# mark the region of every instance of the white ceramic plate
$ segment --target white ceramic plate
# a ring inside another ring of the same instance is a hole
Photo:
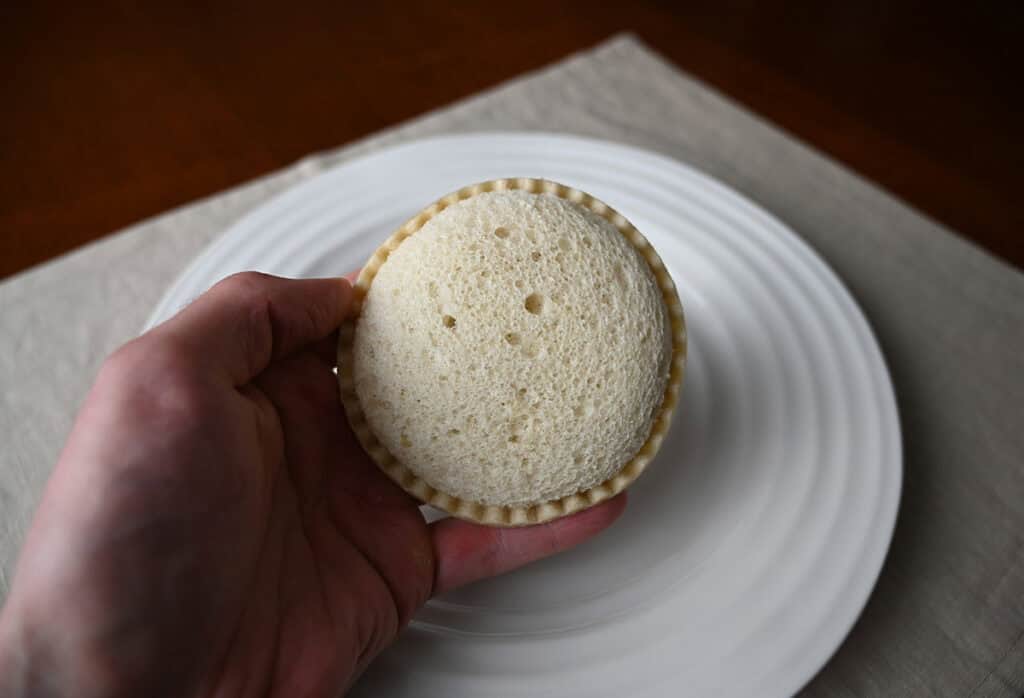
[[[470,182],[503,177],[529,176],[553,179],[592,193],[625,214],[657,248],[679,287],[689,328],[690,354],[680,410],[658,458],[631,490],[628,512],[608,533],[568,554],[431,601],[399,643],[375,662],[353,693],[368,696],[782,696],[794,693],[820,669],[852,627],[880,571],[893,529],[901,482],[901,441],[893,391],[877,342],[852,298],[823,262],[783,224],[728,188],[673,160],[622,145],[559,135],[498,133],[444,137],[408,143],[355,160],[303,183],[247,215],[198,258],[166,294],[150,321],[161,321],[228,273],[250,268],[290,276],[339,275],[360,266],[384,237],[424,205]]]

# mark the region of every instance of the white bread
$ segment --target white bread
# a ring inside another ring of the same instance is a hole
[[[617,225],[589,208],[554,194],[513,190],[481,191],[454,201],[390,249],[369,280],[350,342],[350,381],[358,402],[345,401],[350,418],[357,407],[378,445],[443,498],[485,507],[522,508],[571,497],[612,479],[646,445],[657,420],[670,417],[685,355],[685,332],[678,309],[678,333],[674,330],[665,288],[675,297],[671,280],[659,281],[649,260]],[[676,378],[673,390],[668,392],[670,373]],[[366,428],[357,429],[366,446]]]

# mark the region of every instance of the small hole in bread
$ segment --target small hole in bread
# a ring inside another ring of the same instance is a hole
[[[537,251],[535,251],[530,254],[532,261],[536,262],[540,260],[541,258],[541,253]]]
[[[451,329],[455,328],[456,324],[456,319],[449,315],[444,315],[442,321],[443,325],[447,328]]]
[[[502,239],[505,239],[509,237],[509,232],[507,228],[503,227],[497,227],[494,231],[495,236]]]
[[[544,300],[540,294],[532,293],[526,297],[524,305],[527,311],[532,314],[536,315],[540,314],[543,308]]]
[[[504,337],[505,341],[509,344],[514,346],[520,344],[521,338],[519,334],[512,332],[508,332]]]

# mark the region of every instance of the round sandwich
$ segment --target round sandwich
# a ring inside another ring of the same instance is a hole
[[[356,311],[340,332],[338,372],[343,406],[360,443],[384,472],[410,494],[457,517],[492,525],[513,526],[539,523],[578,511],[618,494],[636,479],[655,455],[669,427],[684,372],[686,349],[685,319],[673,282],[654,249],[624,217],[590,195],[556,183],[537,179],[504,179],[473,185],[442,198],[409,220],[370,257],[355,285]]]

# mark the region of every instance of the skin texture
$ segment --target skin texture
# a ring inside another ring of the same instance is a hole
[[[433,594],[500,573],[576,545],[610,525],[626,505],[622,496],[569,518],[527,529],[492,529],[450,519],[427,525],[413,500],[372,465],[347,427],[332,374],[336,330],[348,311],[351,288],[343,279],[294,281],[247,272],[221,282],[177,316],[120,349],[104,363],[48,483],[24,545],[0,623],[0,696],[339,696]]]

